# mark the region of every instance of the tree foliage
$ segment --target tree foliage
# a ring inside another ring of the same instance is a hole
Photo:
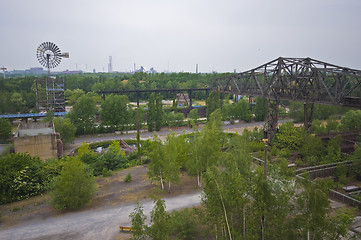
[[[102,121],[103,125],[109,125],[117,129],[122,131],[126,129],[130,119],[128,108],[129,101],[127,96],[123,95],[119,96],[120,95],[109,95],[101,105],[101,109],[100,114]]]
[[[94,178],[92,173],[89,167],[76,158],[71,158],[64,166],[60,174],[54,181],[54,189],[51,194],[52,196],[52,203],[54,207],[61,210],[68,209],[77,209],[83,206],[91,200],[96,190],[96,186]]]
[[[276,135],[275,143],[278,148],[287,148],[291,150],[298,150],[302,145],[304,141],[304,138],[306,133],[304,129],[302,128],[295,127],[292,122],[286,122],[279,127],[279,131]]]
[[[206,102],[207,108],[207,113],[206,111],[207,119],[209,119],[211,114],[217,109],[220,109],[221,105],[221,102],[219,93],[213,92],[211,92],[208,97]]]
[[[261,98],[259,97],[255,99],[256,104],[255,107],[254,111],[255,115],[255,120],[258,121],[264,121],[266,119],[267,115],[267,99],[265,98]]]
[[[5,143],[12,135],[12,128],[11,124],[8,120],[4,118],[0,118],[0,143]]]
[[[59,117],[53,119],[55,130],[60,133],[61,139],[64,145],[66,145],[73,142],[75,139],[76,128],[75,127],[71,122],[69,118],[65,118]]]
[[[39,194],[44,191],[44,176],[41,170],[43,163],[38,157],[31,157],[29,154],[10,154],[4,157],[0,158],[0,203],[2,204],[25,199]]]
[[[69,114],[69,118],[76,128],[76,133],[79,134],[91,133],[94,125],[95,123],[95,115],[97,112],[97,108],[94,99],[88,96],[84,95],[78,99],[78,100],[73,107],[73,109]]]
[[[149,98],[148,106],[147,119],[148,131],[159,131],[162,124],[163,116],[162,96],[159,94],[152,93]]]
[[[159,199],[154,201],[154,206],[151,212],[151,225],[149,228],[149,237],[153,240],[165,240],[170,239],[170,232],[169,215],[166,211],[165,201],[161,199]]]
[[[361,110],[350,110],[343,116],[342,116],[341,120],[342,128],[350,130],[361,129]]]
[[[147,239],[147,227],[145,223],[146,218],[147,218],[144,214],[143,206],[138,202],[134,210],[129,216],[130,220],[131,220],[132,226],[133,231],[131,231],[132,239],[135,240],[143,240]]]

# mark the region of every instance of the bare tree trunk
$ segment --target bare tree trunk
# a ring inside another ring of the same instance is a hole
[[[161,189],[164,190],[164,186],[163,181],[162,174],[160,175]]]
[[[263,220],[264,216],[262,216],[261,219],[261,239],[264,240],[264,226],[265,228],[264,223],[264,218]]]
[[[215,236],[216,240],[218,239],[218,235],[217,226],[215,223]]]
[[[232,238],[229,225],[228,220],[227,214],[224,203],[223,198],[221,194],[219,186],[216,180],[215,181],[215,182],[217,186],[219,193],[221,201],[222,204],[225,217],[225,219],[228,231],[229,237],[230,240],[232,240]]]
[[[170,180],[168,183],[168,192],[170,192],[171,184]]]
[[[197,177],[197,181],[198,187],[201,187],[201,183],[200,174],[198,174]]]

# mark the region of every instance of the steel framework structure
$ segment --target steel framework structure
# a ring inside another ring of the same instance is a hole
[[[356,70],[338,66],[309,58],[286,58],[280,57],[257,68],[244,72],[221,78],[216,79],[212,87],[214,90],[225,93],[243,94],[253,96],[259,96],[274,100],[290,100],[301,101],[309,103],[314,103],[349,106],[361,108],[361,70]]]
[[[61,112],[65,112],[65,106],[64,83],[64,78],[56,76],[57,77],[36,78],[36,86],[35,84],[36,92],[37,109],[39,112],[46,111]]]
[[[361,108],[361,71],[339,66],[309,58],[287,58],[279,57],[279,58],[251,70],[229,76],[216,79],[212,84],[211,88],[215,91],[223,93],[240,94],[251,96],[258,96],[267,98],[269,103],[269,111],[271,111],[268,117],[271,139],[275,133],[275,115],[277,119],[278,107],[279,100],[288,100],[301,101],[305,103],[305,126],[308,130],[312,119],[313,103],[347,106]]]

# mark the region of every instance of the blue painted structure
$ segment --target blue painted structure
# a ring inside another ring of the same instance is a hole
[[[23,114],[16,114],[0,115],[0,118],[14,119],[21,118],[32,118],[45,117],[46,115],[46,113],[27,113]],[[66,112],[54,112],[54,116],[64,116],[68,113]]]

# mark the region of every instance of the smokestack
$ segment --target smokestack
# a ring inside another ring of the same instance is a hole
[[[109,56],[108,71],[110,73],[114,72],[113,71],[112,64],[112,56]]]
[[[196,64],[196,74],[198,74],[198,64]]]

